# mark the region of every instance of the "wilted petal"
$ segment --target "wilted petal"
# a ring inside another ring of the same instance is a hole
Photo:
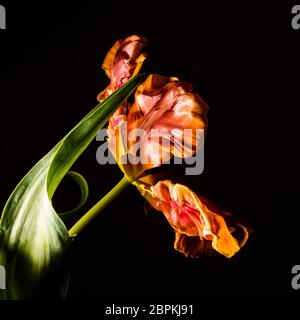
[[[141,117],[149,113],[153,109],[157,102],[158,102],[163,98],[164,92],[165,87],[169,82],[179,80],[174,77],[165,77],[157,74],[153,74],[149,75],[145,82],[142,83],[138,88],[135,95],[135,100],[137,104],[137,110],[141,111],[140,115]]]
[[[191,255],[195,256],[209,251],[207,247],[209,242],[213,249],[229,258],[233,256],[247,240],[248,236],[248,232],[246,228],[237,222],[234,226],[228,226],[224,218],[232,217],[228,212],[220,212],[220,210],[213,211],[216,206],[207,207],[194,192],[184,185],[178,184],[173,184],[170,180],[157,182],[157,184],[150,188],[149,192],[145,192],[145,197],[155,209],[162,211],[170,224],[174,228],[176,235],[175,248],[187,255]],[[240,242],[235,238],[232,233],[236,228],[240,228],[242,232]],[[198,242],[193,238],[197,236],[200,242]],[[181,236],[194,237],[191,239]],[[205,203],[211,203],[209,200]],[[187,247],[191,244],[191,248]]]
[[[169,78],[154,74],[149,76],[144,83],[139,86],[135,94],[135,103],[130,109],[128,120],[131,128],[139,127],[149,131],[153,128],[166,128],[171,131],[174,128],[182,130],[186,128],[192,129],[196,128],[203,129],[207,127],[207,115],[208,108],[204,101],[196,94],[192,92],[192,85],[186,82],[181,82],[176,78],[173,77]]]
[[[132,150],[136,145],[137,141],[139,141],[142,159],[147,160],[133,166],[129,164],[124,166],[125,171],[134,179],[139,178],[144,171],[160,165],[167,162],[173,155],[184,158],[194,155],[199,147],[203,144],[205,130],[207,126],[207,115],[208,107],[198,94],[193,93],[191,84],[185,82],[181,82],[176,78],[170,78],[157,75],[150,75],[145,82],[140,85],[135,94],[135,102],[129,109],[127,120],[127,132],[128,136],[135,130],[140,129],[147,133],[138,139],[129,139],[127,145],[128,153],[132,155]],[[198,132],[201,131],[202,135]]]
[[[192,218],[193,215],[197,216],[197,211],[190,207],[185,207],[179,204],[174,198],[174,194],[172,194],[173,189],[174,186],[170,180],[165,180],[167,181],[159,182],[151,188],[151,196],[147,197],[147,199],[156,210],[162,211],[170,224],[176,231],[186,234],[190,236],[194,236],[198,235],[198,229],[194,222]]]
[[[141,36],[135,35],[117,41],[109,51],[106,56],[103,63],[102,67],[105,71],[106,75],[111,79],[110,85],[103,91],[98,95],[97,100],[102,101],[125,83],[132,77],[138,74],[146,55],[141,52],[147,42],[145,38]]]

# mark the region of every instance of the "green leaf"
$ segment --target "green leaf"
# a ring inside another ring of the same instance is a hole
[[[11,195],[4,208],[0,223],[0,265],[6,266],[7,290],[0,290],[4,298],[13,299],[22,299],[31,297],[35,294],[39,294],[39,287],[49,278],[49,274],[55,275],[62,262],[63,254],[69,245],[71,240],[66,227],[52,206],[51,199],[60,182],[78,158],[92,141],[98,132],[105,124],[121,103],[133,93],[139,83],[144,79],[144,75],[139,75],[128,82],[104,101],[98,105],[87,115],[45,156],[41,159],[21,181]]]
[[[85,203],[87,201],[89,192],[88,185],[86,181],[83,176],[78,173],[73,171],[70,171],[66,174],[70,177],[77,183],[80,188],[81,196],[81,198],[79,204],[72,210],[66,212],[60,213],[58,213],[62,220],[64,221],[71,216],[72,216],[78,212]]]

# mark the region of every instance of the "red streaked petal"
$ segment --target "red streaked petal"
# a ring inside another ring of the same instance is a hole
[[[204,245],[206,246],[208,240],[214,250],[229,258],[233,256],[247,240],[248,236],[247,228],[238,223],[236,226],[241,228],[244,234],[240,242],[231,234],[236,228],[228,226],[224,218],[230,216],[228,212],[221,213],[220,210],[212,211],[215,206],[211,205],[209,209],[192,190],[185,186],[180,184],[174,184],[169,180],[164,181],[160,181],[147,192],[145,197],[155,209],[162,211],[170,224],[176,232],[175,248],[179,248],[181,252],[187,253],[190,250],[195,253],[196,248],[203,251]],[[182,235],[193,237],[197,236],[202,242],[196,245],[195,239],[184,238]],[[187,248],[188,243],[192,243],[194,247],[191,249]],[[205,203],[212,203],[208,201]]]
[[[193,155],[204,144],[204,136],[207,123],[207,113],[208,109],[204,101],[196,94],[191,92],[192,86],[188,83],[179,81],[175,78],[169,78],[154,74],[149,76],[144,83],[139,86],[135,94],[135,102],[130,108],[127,121],[128,127],[128,131],[139,128],[147,132],[147,135],[142,144],[144,158],[148,159],[148,163],[143,169],[157,166],[168,161],[173,155],[185,158]],[[129,146],[134,145],[137,141],[130,141]],[[141,166],[142,171],[144,166]]]
[[[137,35],[133,35],[126,38],[117,41],[113,46],[108,52],[101,67],[105,70],[106,75],[111,79],[111,83],[109,85],[105,90],[98,94],[97,98],[100,102],[103,100],[129,80],[132,77],[138,73],[141,67],[143,62],[146,58],[146,54],[140,52],[145,46],[147,42],[145,38],[141,36]]]

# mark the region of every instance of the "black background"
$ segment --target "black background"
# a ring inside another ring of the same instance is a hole
[[[296,173],[293,165],[297,164],[297,120],[295,113],[297,107],[297,54],[296,45],[300,38],[300,31],[293,30],[290,23],[292,7],[273,2],[223,3],[202,1],[142,2],[123,2],[83,1],[66,4],[51,2],[34,3],[29,1],[2,3],[7,9],[7,30],[0,30],[0,81],[1,137],[0,203],[3,207],[12,190],[29,169],[81,119],[96,103],[96,95],[109,83],[100,67],[106,52],[117,39],[135,33],[144,35],[149,40],[147,60],[142,69],[146,72],[178,77],[193,83],[195,89],[209,105],[209,127],[206,141],[204,173],[195,179],[206,196],[251,224],[254,230],[246,246],[234,258],[214,257],[197,260],[187,259],[173,249],[174,233],[161,213],[154,212],[147,216],[143,210],[144,201],[133,187],[127,191],[82,233],[71,248],[70,257],[71,282],[67,299],[96,299],[103,302],[186,301],[200,302],[204,299],[299,299],[300,292],[291,288],[291,267],[300,264],[297,197],[298,191],[292,181]],[[73,168],[87,178],[91,193],[86,210],[108,191],[122,176],[117,166],[97,164],[95,156],[99,142],[94,141]],[[76,202],[77,189],[67,184],[55,201],[58,210],[70,209]]]

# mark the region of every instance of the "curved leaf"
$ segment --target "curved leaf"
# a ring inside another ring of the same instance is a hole
[[[62,220],[64,221],[64,220],[78,212],[78,211],[85,203],[87,201],[89,192],[88,185],[84,177],[78,173],[73,171],[70,171],[66,174],[70,177],[77,183],[80,188],[81,196],[81,198],[79,204],[72,210],[66,212],[60,213],[58,213]]]
[[[68,230],[52,206],[51,200],[56,189],[64,176],[94,138],[98,130],[104,126],[107,121],[117,108],[136,88],[143,79],[143,74],[133,78],[104,101],[98,105],[86,116],[45,156],[41,159],[21,181],[11,195],[4,208],[0,223],[0,264],[5,266],[7,274],[7,290],[2,292],[4,298],[17,299],[27,298],[36,293],[41,284],[45,282],[48,276],[54,270],[58,270],[63,258],[63,254],[70,242]]]

